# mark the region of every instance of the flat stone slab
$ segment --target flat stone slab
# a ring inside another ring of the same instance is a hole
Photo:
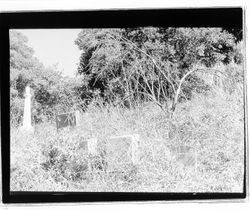
[[[171,158],[179,164],[185,167],[196,167],[197,161],[197,155],[196,150],[194,147],[185,145],[181,145],[177,146],[169,145],[168,147],[170,151]]]
[[[137,164],[139,158],[138,154],[139,144],[139,135],[125,135],[121,136],[114,136],[107,139],[105,143],[106,153],[106,160],[108,164],[108,170],[111,171],[117,171],[121,170],[125,168],[129,165]]]
[[[176,161],[186,167],[196,167],[196,155],[192,154],[184,153],[178,153],[180,154],[176,154],[175,159]]]

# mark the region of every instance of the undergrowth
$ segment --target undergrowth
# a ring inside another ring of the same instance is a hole
[[[87,111],[81,115],[81,123],[73,128],[66,128],[57,132],[55,124],[45,123],[36,125],[34,134],[26,134],[15,128],[11,129],[11,182],[10,189],[14,191],[103,191],[171,192],[241,192],[243,188],[244,158],[244,116],[243,97],[237,93],[229,95],[216,91],[206,96],[197,94],[192,100],[178,104],[170,125],[159,108],[150,102],[132,109],[123,109],[116,107],[103,107],[90,105]],[[102,143],[111,135],[139,134],[140,138],[139,153],[139,162],[135,165],[128,165],[120,171],[113,172],[107,171],[108,165]],[[197,154],[196,169],[192,167],[184,167],[173,159],[169,146],[177,146],[179,145],[188,145],[195,149]],[[88,155],[82,148],[83,140],[98,137],[98,155]]]

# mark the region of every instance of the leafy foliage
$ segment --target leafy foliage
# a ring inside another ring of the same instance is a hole
[[[207,96],[198,93],[189,101],[182,103],[177,107],[173,120],[175,126],[171,127],[171,135],[168,139],[166,122],[170,120],[163,116],[161,110],[153,103],[148,103],[136,109],[125,109],[114,107],[109,108],[91,105],[82,118],[81,124],[73,129],[66,129],[56,132],[55,128],[47,123],[37,126],[35,135],[27,137],[16,129],[11,130],[11,190],[57,191],[63,189],[63,191],[106,192],[214,192],[242,192],[244,172],[244,125],[243,94],[229,95],[216,89]],[[138,133],[140,137],[139,162],[136,168],[130,167],[123,169],[121,173],[111,173],[103,171],[102,157],[90,157],[82,147],[83,140],[98,136],[98,147],[103,145],[106,137],[124,135],[129,133]],[[169,150],[169,145],[174,147],[180,145],[187,145],[195,148],[197,155],[197,170],[191,166],[183,167],[172,155]]]
[[[97,93],[108,102],[116,102],[117,98],[123,101],[128,98],[130,103],[135,102],[148,100],[152,100],[162,107],[169,106],[165,104],[167,100],[176,98],[176,93],[184,76],[198,66],[205,67],[212,67],[216,64],[221,62],[227,64],[234,59],[235,37],[226,31],[219,28],[149,28],[107,29],[84,29],[78,36],[75,42],[82,52],[78,69],[78,74],[83,75],[84,83],[83,87],[92,93],[92,96]],[[192,91],[195,89],[199,92],[207,91],[208,87],[204,86],[204,82],[194,74],[190,74],[185,85],[180,91],[182,96],[177,95],[178,101],[182,97],[190,99]]]
[[[12,124],[20,124],[22,119],[24,99],[24,91],[26,86],[29,85],[33,91],[33,118],[35,122],[39,122],[53,118],[55,111],[66,110],[74,107],[73,106],[77,100],[77,94],[79,83],[78,79],[74,79],[63,77],[59,71],[56,71],[56,67],[45,68],[41,62],[36,57],[35,59],[33,49],[28,46],[28,39],[24,35],[17,31],[11,30],[10,33],[10,109]]]
[[[242,192],[244,170],[244,108],[243,85],[244,79],[243,64],[244,58],[243,43],[235,38],[229,30],[214,28],[135,28],[131,29],[84,29],[75,41],[82,53],[78,70],[80,77],[74,78],[66,78],[53,69],[46,68],[34,57],[32,49],[27,46],[27,39],[21,34],[11,30],[10,60],[11,66],[10,73],[11,117],[18,122],[21,118],[23,107],[23,90],[28,83],[34,91],[33,103],[34,117],[37,122],[46,121],[52,118],[55,111],[65,111],[78,108],[88,100],[92,100],[77,126],[71,129],[66,128],[56,133],[55,127],[45,122],[35,126],[35,133],[28,135],[12,127],[11,132],[11,175],[10,186],[11,190],[62,191],[98,191],[143,192]],[[111,173],[106,170],[108,163],[104,147],[106,138],[115,135],[123,135],[132,133],[139,134],[141,140],[139,150],[139,164],[123,169],[122,173]],[[195,148],[197,165],[196,170],[190,166],[183,167],[168,148],[185,145]],[[94,156],[88,155],[83,149],[82,142],[93,137],[98,137],[98,154]],[[168,108],[170,100],[177,102],[184,101],[176,107],[174,114],[167,117],[162,111]],[[133,107],[129,109],[113,106],[120,103]]]
[[[153,101],[163,109],[168,112],[171,103],[174,111],[177,101],[190,100],[194,92],[207,93],[210,87],[194,68],[203,68],[214,75],[213,67],[220,63],[227,64],[233,61],[237,64],[242,64],[243,60],[242,42],[236,43],[237,39],[232,35],[232,31],[218,28],[149,28],[105,29],[84,29],[78,36],[75,42],[82,52],[78,68],[78,72],[82,77],[70,78],[64,77],[56,70],[56,66],[49,68],[45,68],[34,55],[33,49],[29,47],[27,37],[16,31],[10,31],[10,82],[11,116],[12,121],[18,124],[21,122],[25,87],[28,83],[33,90],[33,117],[36,122],[52,119],[55,112],[62,112],[77,108],[84,109],[89,102],[95,98],[102,98],[104,103],[111,103],[115,105],[123,105],[127,107],[148,101]],[[228,71],[222,72],[232,77],[232,72]]]

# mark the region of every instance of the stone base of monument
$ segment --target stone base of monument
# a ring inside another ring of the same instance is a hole
[[[24,126],[20,127],[20,129],[21,132],[30,133],[34,133],[34,127],[32,126]]]

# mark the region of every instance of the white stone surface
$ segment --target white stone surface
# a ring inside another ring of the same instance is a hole
[[[34,129],[31,122],[31,97],[30,88],[28,85],[25,90],[25,98],[24,111],[23,120],[23,124],[21,128],[22,130],[32,132],[34,131]]]
[[[189,167],[194,169],[194,172],[196,172],[197,168],[197,151],[195,148],[195,147],[184,145],[175,146],[169,145],[170,155],[171,153],[171,158],[174,162],[175,161],[180,165],[184,166],[185,167]]]
[[[96,138],[91,138],[87,140],[88,144],[88,153],[92,155],[96,155],[98,151],[97,150],[97,145],[98,139]]]
[[[75,111],[76,121],[76,126],[79,126],[81,122],[81,114],[79,110],[77,110]]]

